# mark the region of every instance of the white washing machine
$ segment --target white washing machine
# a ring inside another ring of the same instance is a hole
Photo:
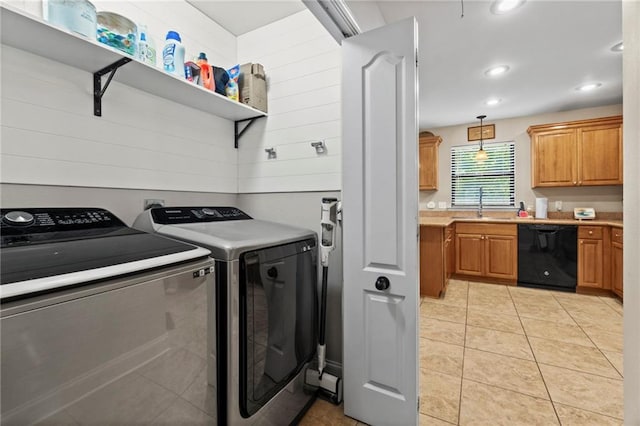
[[[304,370],[315,354],[317,322],[317,236],[313,231],[277,223],[253,219],[239,209],[231,207],[163,207],[149,209],[138,216],[132,227],[195,244],[210,250],[215,261],[217,313],[217,381],[210,380],[210,385],[218,388],[217,400],[219,424],[238,425],[260,424],[277,426],[295,423],[313,401],[314,394],[304,387]]]
[[[208,250],[129,228],[110,212],[97,208],[24,208],[1,210],[0,321],[1,333],[1,421],[3,425],[33,424],[61,412],[74,419],[66,421],[76,424],[134,424],[161,414],[167,407],[150,403],[158,388],[151,379],[159,380],[142,368],[157,360],[165,369],[151,371],[158,376],[182,367],[169,356],[172,350],[203,359],[198,365],[203,375],[215,376],[215,371],[207,371],[206,356],[215,357],[214,335],[209,334],[190,341],[176,337],[189,336],[215,323],[213,265]],[[135,410],[124,410],[120,395],[133,389],[131,383],[138,384],[138,394],[127,396],[127,401]],[[178,392],[163,391],[167,401],[178,398]],[[183,349],[171,342],[184,342]],[[153,395],[145,394],[145,390],[155,389]]]

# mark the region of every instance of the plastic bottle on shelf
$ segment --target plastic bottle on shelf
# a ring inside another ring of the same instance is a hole
[[[200,65],[200,81],[202,82],[202,86],[210,90],[215,90],[215,81],[212,68],[208,61],[205,53],[201,52],[198,57],[196,62],[199,67]]]
[[[137,53],[137,58],[142,62],[146,62],[148,45],[146,35],[147,31],[145,25],[139,25],[139,37]]]
[[[185,49],[181,42],[181,39],[178,33],[174,31],[168,31],[166,38],[166,43],[163,49],[163,66],[165,71],[172,74],[180,77],[184,79],[185,77],[184,62],[184,57]]]
[[[155,66],[156,64],[156,55],[155,44],[150,36],[149,36],[146,25],[140,25],[139,28],[140,39],[138,45],[138,59],[142,62],[148,63]]]

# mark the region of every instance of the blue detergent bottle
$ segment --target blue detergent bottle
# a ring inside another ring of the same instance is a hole
[[[182,46],[180,35],[174,31],[168,31],[166,38],[166,43],[163,49],[163,67],[166,73],[167,72],[185,79],[184,60],[185,50],[183,44]]]

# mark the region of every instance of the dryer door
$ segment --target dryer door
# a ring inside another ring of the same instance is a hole
[[[295,376],[314,355],[316,341],[317,297],[316,244],[314,238],[294,243],[248,252],[241,256],[240,264],[240,412],[245,417],[249,417],[264,405]]]

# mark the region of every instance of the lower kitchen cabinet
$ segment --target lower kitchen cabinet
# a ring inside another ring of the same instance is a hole
[[[453,237],[453,226],[446,227],[436,226],[421,226],[420,233],[420,295],[430,297],[439,298],[441,294],[445,291],[449,278],[453,272],[452,263],[453,250],[454,246]]]
[[[456,227],[455,250],[455,274],[472,278],[491,278],[514,285],[517,281],[517,225],[503,224],[458,223]]]
[[[622,229],[616,228],[612,228],[611,233],[611,281],[612,291],[621,298],[623,297],[623,233]]]
[[[608,253],[608,240],[609,227],[601,226],[578,226],[578,288],[587,288],[610,289],[609,277],[606,272],[608,264],[605,260],[605,253]]]

